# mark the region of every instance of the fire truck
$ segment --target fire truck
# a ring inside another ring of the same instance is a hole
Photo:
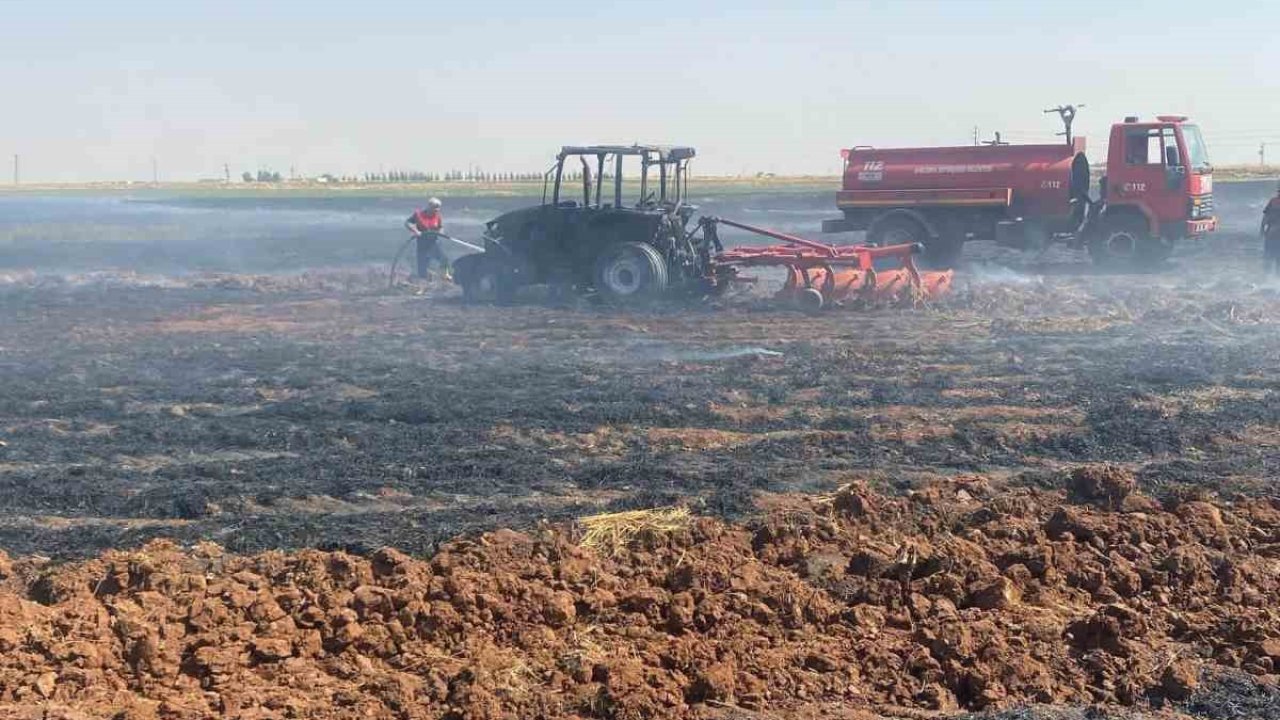
[[[958,261],[966,241],[991,240],[1004,246],[1036,251],[1055,241],[1086,250],[1099,265],[1129,268],[1155,265],[1167,259],[1178,240],[1198,237],[1216,230],[1212,190],[1212,170],[1200,128],[1183,116],[1162,115],[1148,121],[1134,116],[1112,126],[1106,169],[1095,197],[1084,137],[1072,137],[1071,128],[1078,107],[1068,105],[1045,111],[1061,115],[1066,141],[1048,144],[1014,145],[999,141],[973,146],[913,148],[855,147],[842,151],[845,172],[836,202],[844,217],[823,222],[824,233],[865,231],[870,245],[923,244],[926,264],[948,268]]]

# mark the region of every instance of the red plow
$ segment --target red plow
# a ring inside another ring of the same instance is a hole
[[[923,249],[919,244],[904,244],[878,247],[862,245],[852,246],[831,245],[756,226],[715,217],[710,221],[781,241],[780,245],[738,247],[721,251],[713,257],[716,265],[733,269],[751,267],[780,267],[786,271],[786,281],[776,297],[810,312],[816,312],[829,307],[849,306],[902,305],[915,306],[948,294],[952,285],[953,271],[920,271],[913,257]]]

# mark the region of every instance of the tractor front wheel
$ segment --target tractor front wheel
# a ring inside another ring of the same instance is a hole
[[[607,300],[623,303],[641,302],[659,297],[666,291],[668,284],[668,270],[666,261],[658,251],[647,243],[635,242],[625,242],[608,247],[600,256],[595,267],[595,287]]]
[[[513,300],[516,288],[514,275],[501,260],[483,254],[462,258],[455,266],[455,278],[462,287],[464,301],[471,304],[506,304]],[[470,263],[464,262],[472,258],[476,259]]]

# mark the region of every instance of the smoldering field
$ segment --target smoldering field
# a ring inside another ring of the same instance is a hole
[[[1232,508],[1274,503],[1280,448],[1280,283],[1261,276],[1256,223],[1272,185],[1241,183],[1216,189],[1224,231],[1199,243],[1182,245],[1169,266],[1150,274],[1097,274],[1083,255],[1057,249],[1040,258],[973,246],[951,301],[923,310],[836,311],[810,318],[746,296],[722,303],[622,312],[590,306],[463,307],[450,288],[386,290],[386,265],[401,238],[395,229],[412,208],[381,200],[266,200],[225,203],[177,198],[0,199],[0,546],[12,556],[75,560],[165,537],[184,545],[211,540],[234,554],[314,548],[366,556],[385,546],[428,557],[456,537],[507,527],[538,535],[586,514],[679,505],[727,530],[696,530],[700,542],[722,542],[724,532],[759,531],[786,510],[794,527],[808,527],[811,500],[853,483],[866,505],[884,508],[963,479],[959,504],[1031,497],[1021,510],[1000,509],[1009,518],[1044,523],[1068,498],[1069,472],[1103,462],[1132,475],[1147,506],[1096,510],[1118,530],[1163,522],[1187,502],[1207,504],[1239,526],[1241,544],[1187,536],[1181,544],[1212,546],[1228,565],[1273,569],[1278,529],[1261,515]],[[1127,673],[1161,687],[1166,660],[1131,660],[1080,681],[1039,655],[1054,671],[1040,694],[1006,677],[999,692],[971,677],[923,681],[911,693],[877,695],[876,703],[948,711],[992,709],[1036,701],[1144,705],[1161,693],[1115,685]],[[574,706],[580,714],[693,713],[728,705],[762,711],[820,702],[862,703],[841,684],[793,684],[772,697],[751,691],[743,665],[716,679],[712,660],[670,660],[689,681],[676,695],[629,696],[589,670],[581,684],[604,686],[609,702]],[[1196,647],[1197,669],[1244,671],[1260,714],[1232,715],[1211,706],[1220,682],[1179,706],[1207,717],[1264,717],[1267,695],[1252,683],[1276,676],[1259,643],[1280,637],[1276,615],[1260,611],[1248,639],[1203,628],[1194,640],[1169,631],[1169,648]],[[908,575],[903,594],[840,590],[802,561],[769,555],[788,536],[774,526],[753,557],[834,605],[814,632],[835,637],[831,616],[853,627],[859,605],[935,616],[940,590]],[[829,194],[706,197],[709,212],[810,235],[829,213]],[[947,502],[894,514],[893,538],[967,532],[977,521],[950,518]],[[477,198],[445,205],[460,237],[512,201]],[[849,561],[881,538],[849,535],[847,528],[810,546]],[[1008,610],[971,587],[947,603],[981,612]],[[824,676],[845,663],[826,645],[819,660],[798,660],[802,671]],[[484,713],[453,695],[454,679],[422,701]],[[6,698],[78,700],[74,692],[21,695],[19,674],[9,676]],[[531,694],[496,694],[501,712],[530,711]],[[93,582],[77,591],[102,599],[101,567],[74,565]],[[685,556],[652,548],[635,562],[649,569]],[[1076,610],[1092,612],[1116,599],[1094,586]],[[217,672],[188,664],[175,677],[202,683]],[[1244,593],[1223,614],[1249,614],[1258,606]],[[52,565],[25,559],[31,583]],[[56,606],[72,595],[32,595]],[[1088,664],[1080,647],[1062,662]],[[325,637],[325,653],[350,649]],[[1270,599],[1275,581],[1253,589]],[[579,615],[596,607],[578,596]],[[866,509],[836,523],[878,514]]]

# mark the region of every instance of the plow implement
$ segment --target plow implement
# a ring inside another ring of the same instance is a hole
[[[737,247],[719,252],[713,259],[717,265],[733,268],[766,267],[782,268],[787,276],[777,298],[811,312],[837,306],[918,305],[950,293],[954,271],[922,271],[916,266],[914,257],[924,249],[918,244],[904,244],[879,247],[869,246],[836,246],[722,218],[715,218],[710,221],[781,241],[779,245]]]

